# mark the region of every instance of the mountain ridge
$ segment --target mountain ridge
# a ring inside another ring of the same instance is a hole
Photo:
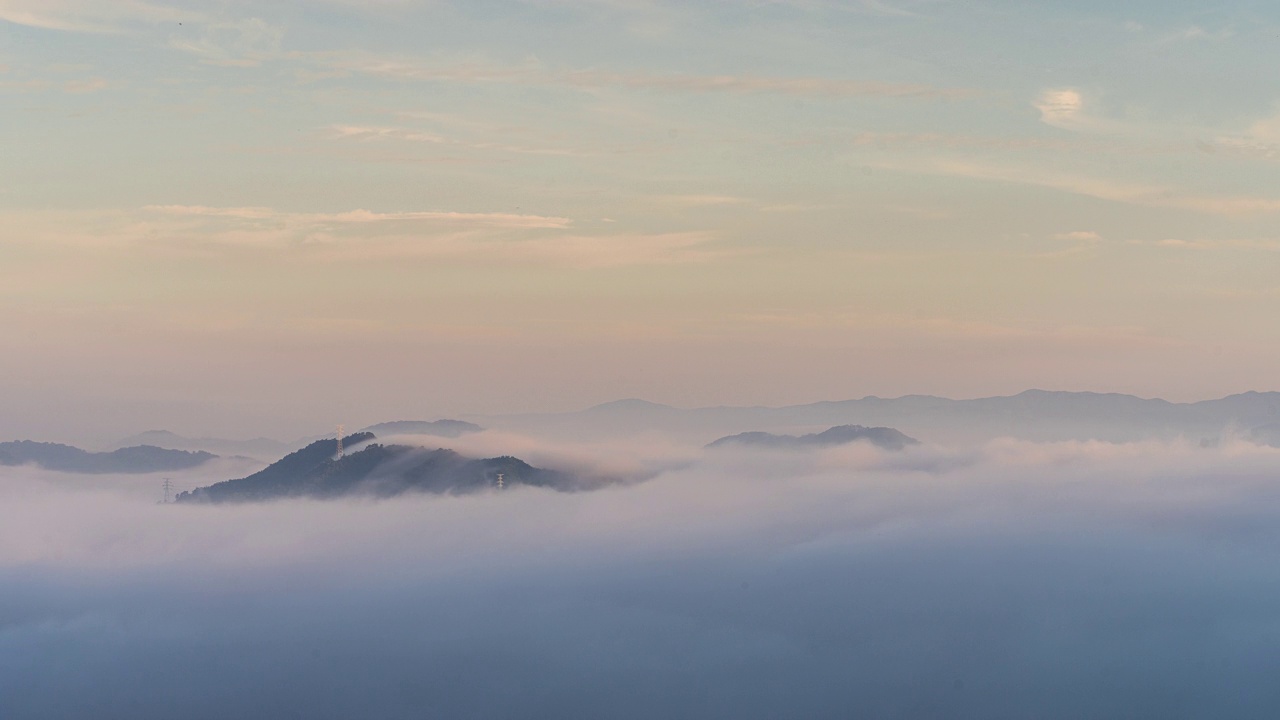
[[[341,444],[352,451],[339,457],[337,438],[319,440],[246,477],[225,481],[179,494],[176,501],[183,503],[251,502],[291,498],[331,499],[352,496],[392,497],[412,492],[440,494],[464,494],[499,488],[523,485],[564,490],[576,489],[576,479],[566,474],[534,467],[515,457],[468,458],[452,450],[377,444],[375,434],[363,432],[344,437]]]
[[[117,441],[113,447],[118,448],[144,444],[167,449],[210,452],[220,456],[240,455],[266,462],[270,462],[319,440],[325,436],[310,436],[288,441],[265,437],[242,440],[212,437],[190,437],[162,429],[142,432]],[[417,434],[451,438],[456,438],[469,433],[482,432],[484,428],[476,424],[459,420],[441,419],[433,421],[399,420],[380,423],[366,427],[361,431],[388,434]]]
[[[867,427],[856,425],[844,425],[830,428],[822,432],[802,435],[785,435],[756,431],[741,433],[720,438],[706,445],[707,449],[734,445],[739,445],[763,447],[774,449],[797,449],[809,447],[832,447],[860,441],[866,441],[877,447],[889,450],[901,450],[910,445],[917,445],[919,441],[892,428],[882,427]]]
[[[108,452],[91,452],[70,445],[23,440],[0,443],[0,465],[9,466],[33,464],[48,470],[81,474],[109,474],[118,473],[141,474],[191,469],[217,458],[215,454],[168,449],[146,445],[121,448]]]
[[[616,401],[569,413],[467,416],[490,427],[560,438],[600,438],[658,432],[704,442],[749,430],[793,434],[839,425],[885,426],[929,442],[964,442],[1006,437],[1036,441],[1095,440],[1114,442],[1178,438],[1215,442],[1234,431],[1248,435],[1253,428],[1280,423],[1280,392],[1249,391],[1212,399],[1182,402],[1118,393],[1063,391],[1032,388],[1014,395],[990,396],[957,400],[933,395],[906,395],[890,398],[868,395],[860,398],[778,406],[718,406],[677,408],[641,400]]]

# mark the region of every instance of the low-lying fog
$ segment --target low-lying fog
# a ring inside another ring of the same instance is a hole
[[[858,445],[811,453],[724,451],[636,444],[545,447],[518,438],[489,435],[446,443],[463,451],[506,451],[531,461],[656,476],[646,482],[575,495],[523,488],[473,496],[221,506],[157,506],[161,477],[73,477],[24,468],[0,468],[0,717],[7,718],[788,718],[1275,718],[1280,705],[1280,450],[1230,443],[1209,450],[1190,443],[1131,444],[994,442],[975,448],[920,447],[893,454]],[[171,475],[181,490],[240,475],[253,468],[222,465]]]

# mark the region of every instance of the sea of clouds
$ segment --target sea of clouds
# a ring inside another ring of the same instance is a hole
[[[706,451],[666,444],[550,446],[508,435],[448,441],[471,453],[509,452],[536,461],[624,475],[636,481],[593,492],[565,493],[524,488],[468,496],[210,506],[158,505],[159,476],[69,476],[27,468],[0,468],[0,718],[770,718],[1275,718],[1280,709],[1280,451],[1232,441],[1211,449],[1188,443],[1032,443],[1004,440],[969,448],[921,447],[890,454],[862,444],[816,452]],[[224,462],[173,476],[181,490],[244,474],[247,469]]]

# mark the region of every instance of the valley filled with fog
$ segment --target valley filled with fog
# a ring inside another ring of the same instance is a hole
[[[1280,698],[1280,72],[1280,2],[1167,3],[886,0],[0,0],[0,720],[1277,720]]]
[[[543,468],[609,473],[626,481],[586,493],[519,487],[460,495],[408,494],[389,499],[287,500],[226,505],[159,504],[159,475],[71,475],[25,466],[0,468],[0,711],[5,718],[447,717],[564,718],[830,717],[945,717],[960,718],[1199,717],[1229,706],[1233,717],[1270,717],[1280,698],[1274,679],[1280,668],[1280,450],[1232,438],[1211,447],[1187,440],[1033,442],[1006,438],[965,445],[920,444],[890,451],[862,442],[817,449],[704,448],[666,438],[564,443],[490,430],[438,443],[476,457],[509,451]],[[262,466],[249,459],[221,459],[167,475],[182,490],[248,474]]]

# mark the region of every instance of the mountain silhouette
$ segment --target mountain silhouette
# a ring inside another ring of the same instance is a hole
[[[901,450],[910,445],[919,444],[917,440],[906,435],[895,429],[884,427],[865,427],[857,425],[846,425],[833,427],[820,433],[797,436],[775,434],[764,432],[748,432],[720,438],[707,445],[708,449],[735,445],[773,448],[806,448],[835,446],[865,440],[878,447],[891,450]]]
[[[536,468],[515,457],[469,458],[450,450],[373,443],[374,433],[362,432],[343,438],[343,446],[353,448],[353,452],[337,457],[337,439],[319,440],[248,477],[226,481],[180,494],[178,502],[197,503],[249,502],[286,498],[330,499],[354,495],[390,497],[410,492],[445,494],[463,494],[497,488],[500,474],[504,488],[525,485],[567,490],[577,489],[577,478],[560,472]]]
[[[472,423],[456,420],[442,419],[434,421],[417,421],[405,420],[380,423],[366,428],[361,432],[368,432],[379,436],[398,435],[428,435],[449,438],[456,438],[466,434],[482,432],[485,428]]]
[[[598,440],[658,433],[704,443],[747,429],[796,435],[811,428],[850,425],[892,427],[927,442],[982,442],[1002,436],[1040,442],[1099,440],[1109,442],[1184,439],[1216,442],[1222,437],[1243,436],[1280,445],[1280,392],[1250,392],[1197,402],[1175,402],[1116,393],[1029,390],[1016,395],[958,400],[926,395],[909,395],[891,398],[873,396],[778,407],[755,406],[678,408],[637,400],[622,400],[574,412],[478,416],[473,419],[491,428],[573,441]]]
[[[90,474],[167,472],[193,468],[218,457],[206,452],[191,452],[148,446],[127,447],[108,452],[90,452],[69,445],[28,441],[0,442],[0,465],[11,466],[31,464],[50,470],[73,473]]]

